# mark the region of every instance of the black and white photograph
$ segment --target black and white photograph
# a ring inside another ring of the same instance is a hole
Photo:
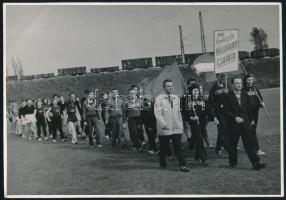
[[[282,3],[265,2],[261,3],[174,3],[121,3],[3,3],[3,138],[4,198],[47,198],[162,197],[284,197],[283,98]]]

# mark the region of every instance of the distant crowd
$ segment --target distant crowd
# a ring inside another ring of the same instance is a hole
[[[62,96],[55,94],[51,97],[28,98],[23,100],[20,105],[11,99],[7,108],[7,117],[10,123],[12,133],[23,138],[56,142],[59,136],[62,143],[69,139],[72,144],[78,144],[80,138],[86,138],[89,142],[90,148],[103,148],[102,137],[109,139],[112,147],[131,148],[135,151],[142,152],[144,146],[148,146],[148,153],[159,155],[159,163],[161,168],[167,168],[165,157],[174,153],[179,163],[179,169],[184,172],[189,172],[186,161],[182,152],[181,142],[182,134],[186,134],[189,149],[195,152],[195,160],[199,161],[204,165],[208,165],[206,148],[212,148],[208,138],[207,128],[208,122],[214,121],[217,126],[217,139],[214,151],[221,156],[223,148],[228,152],[230,167],[235,167],[237,163],[237,146],[240,136],[247,154],[255,171],[264,168],[266,164],[260,163],[259,155],[266,155],[260,148],[256,132],[258,121],[259,109],[264,106],[263,99],[258,88],[254,86],[254,76],[249,74],[244,77],[233,77],[231,87],[225,85],[225,74],[217,74],[217,81],[210,90],[209,95],[203,95],[203,85],[194,79],[188,79],[187,84],[188,89],[183,97],[174,96],[173,80],[167,79],[162,83],[163,93],[152,99],[137,85],[131,85],[128,91],[128,95],[124,97],[120,95],[118,89],[114,88],[110,91],[103,93],[99,96],[97,92],[85,90],[85,97],[79,98],[73,91],[69,95],[68,101]],[[63,131],[64,126],[68,128],[68,133]],[[126,138],[129,132],[130,141]],[[171,139],[173,148],[169,145]],[[146,141],[144,131],[148,137]]]

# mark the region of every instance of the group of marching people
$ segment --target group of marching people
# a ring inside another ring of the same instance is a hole
[[[229,153],[229,164],[231,168],[236,167],[238,162],[237,153],[237,147],[240,136],[241,137],[243,145],[254,170],[259,170],[267,166],[263,163],[260,163],[260,155],[266,155],[259,147],[256,129],[257,129],[259,109],[264,106],[263,100],[260,91],[254,85],[254,76],[248,73],[243,79],[238,76],[233,77],[231,81],[231,87],[227,87],[225,80],[225,74],[217,74],[217,82],[213,85],[207,98],[203,94],[202,85],[198,84],[195,79],[188,80],[188,90],[181,100],[175,95],[173,95],[173,81],[168,79],[163,82],[164,93],[155,99],[155,114],[157,121],[157,125],[160,147],[159,163],[161,168],[166,168],[167,164],[165,158],[169,150],[169,142],[171,139],[174,148],[175,154],[179,163],[180,170],[184,172],[190,171],[186,165],[186,161],[181,149],[181,139],[183,132],[187,133],[186,129],[189,125],[192,135],[188,138],[189,148],[195,151],[195,160],[200,161],[203,165],[208,164],[207,159],[207,155],[204,143],[211,148],[208,138],[206,128],[209,121],[214,121],[217,127],[218,133],[215,150],[220,156],[223,148]]]
[[[71,141],[74,145],[78,143],[78,138],[85,138],[89,140],[90,147],[94,149],[94,140],[96,143],[96,147],[102,148],[101,137],[104,131],[105,138],[111,139],[112,147],[118,146],[121,142],[121,148],[128,147],[128,141],[124,129],[128,127],[130,134],[129,135],[135,150],[142,151],[142,147],[146,145],[144,135],[144,129],[148,137],[149,153],[157,153],[156,136],[156,121],[153,110],[148,109],[142,109],[145,105],[150,105],[151,101],[146,100],[142,101],[142,95],[139,95],[139,86],[133,84],[129,90],[127,98],[123,98],[119,94],[118,89],[113,89],[109,92],[103,93],[99,98],[96,91],[85,90],[85,96],[80,99],[74,92],[70,92],[68,101],[65,101],[64,96],[53,95],[53,98],[45,97],[43,98],[39,97],[35,99],[29,98],[22,101],[20,106],[14,101],[9,101],[7,116],[10,122],[12,132],[24,138],[35,139],[41,141],[43,138],[46,142],[51,138],[53,142],[57,142],[58,133],[62,142],[66,142],[67,136],[62,129],[66,125],[71,136]]]
[[[195,152],[195,159],[207,165],[207,158],[206,147],[213,148],[208,139],[207,128],[208,122],[214,121],[217,126],[218,133],[215,150],[217,154],[221,155],[223,147],[228,153],[231,168],[237,166],[237,144],[240,136],[254,169],[258,170],[265,167],[265,164],[259,163],[259,155],[265,154],[259,147],[256,131],[258,120],[259,108],[264,106],[260,92],[254,85],[254,75],[248,74],[243,79],[239,77],[232,79],[232,88],[226,86],[224,74],[217,74],[217,81],[211,89],[208,95],[203,95],[203,86],[194,79],[189,79],[187,83],[188,89],[185,95],[181,97],[174,95],[172,81],[168,79],[163,82],[163,93],[153,99],[145,95],[136,84],[129,88],[127,97],[121,96],[116,88],[107,93],[103,93],[99,98],[98,93],[85,89],[85,96],[80,99],[74,92],[70,92],[68,102],[61,96],[55,95],[51,98],[46,97],[42,98],[22,100],[20,109],[14,101],[9,102],[7,115],[11,125],[12,132],[24,138],[49,141],[57,142],[58,133],[62,142],[66,142],[67,136],[63,130],[63,126],[67,126],[73,144],[77,144],[79,138],[86,138],[89,142],[90,147],[94,149],[94,140],[98,148],[102,147],[102,135],[110,139],[112,147],[120,146],[126,149],[129,145],[125,129],[128,127],[130,140],[134,151],[143,152],[143,146],[148,145],[148,153],[158,154],[160,167],[164,168],[167,166],[165,157],[174,152],[178,160],[181,171],[188,172],[181,146],[181,137],[184,132],[188,139],[188,146],[190,150]],[[144,130],[149,141],[145,144]],[[173,149],[169,144],[172,139]],[[191,134],[187,131],[189,127]]]

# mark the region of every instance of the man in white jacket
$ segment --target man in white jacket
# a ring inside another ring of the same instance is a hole
[[[180,98],[172,93],[173,87],[173,83],[171,79],[166,79],[163,83],[164,92],[158,96],[155,101],[154,111],[157,123],[157,128],[160,146],[160,154],[159,159],[160,167],[166,168],[167,164],[165,158],[168,152],[169,144],[171,138],[174,149],[175,154],[179,163],[180,170],[184,172],[189,172],[189,170],[186,166],[186,161],[182,151],[181,144],[181,139],[183,131],[183,124],[182,117],[180,109]]]

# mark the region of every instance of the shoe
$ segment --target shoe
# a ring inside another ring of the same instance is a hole
[[[262,169],[266,167],[266,164],[262,163],[260,163],[256,164],[253,168],[253,170],[258,170]]]
[[[45,137],[45,141],[48,141],[49,137]]]
[[[148,153],[153,154],[155,154],[155,151],[151,150],[149,150]]]
[[[54,136],[51,135],[48,137],[52,138]]]
[[[102,148],[104,146],[101,144],[97,144],[97,145],[98,148]]]
[[[65,142],[67,140],[64,138],[60,141]]]
[[[180,171],[185,172],[189,172],[190,171],[189,168],[188,168],[185,166],[181,166],[180,169]]]
[[[159,162],[160,165],[161,166],[159,167],[164,169],[168,166],[167,165],[166,161],[162,162]]]
[[[142,141],[141,145],[144,146],[146,145],[146,142],[144,141]]]
[[[41,141],[43,139],[39,138],[38,137],[38,141]]]
[[[260,149],[257,150],[257,155],[265,155],[267,154]]]
[[[213,149],[214,148],[213,145],[210,144],[208,147],[209,149]]]
[[[54,143],[56,143],[56,140],[54,139],[51,141]]]
[[[208,165],[209,163],[205,160],[200,162],[204,165]]]
[[[221,156],[222,155],[222,151],[220,149],[218,152],[217,150],[217,155]]]
[[[237,146],[237,150],[240,150],[242,148],[238,147]]]
[[[233,164],[234,165],[230,165],[230,168],[235,168],[237,166]]]
[[[143,148],[141,146],[138,150],[138,152],[141,152],[139,153],[143,152]]]
[[[107,135],[105,135],[105,138],[107,139],[111,138]]]

